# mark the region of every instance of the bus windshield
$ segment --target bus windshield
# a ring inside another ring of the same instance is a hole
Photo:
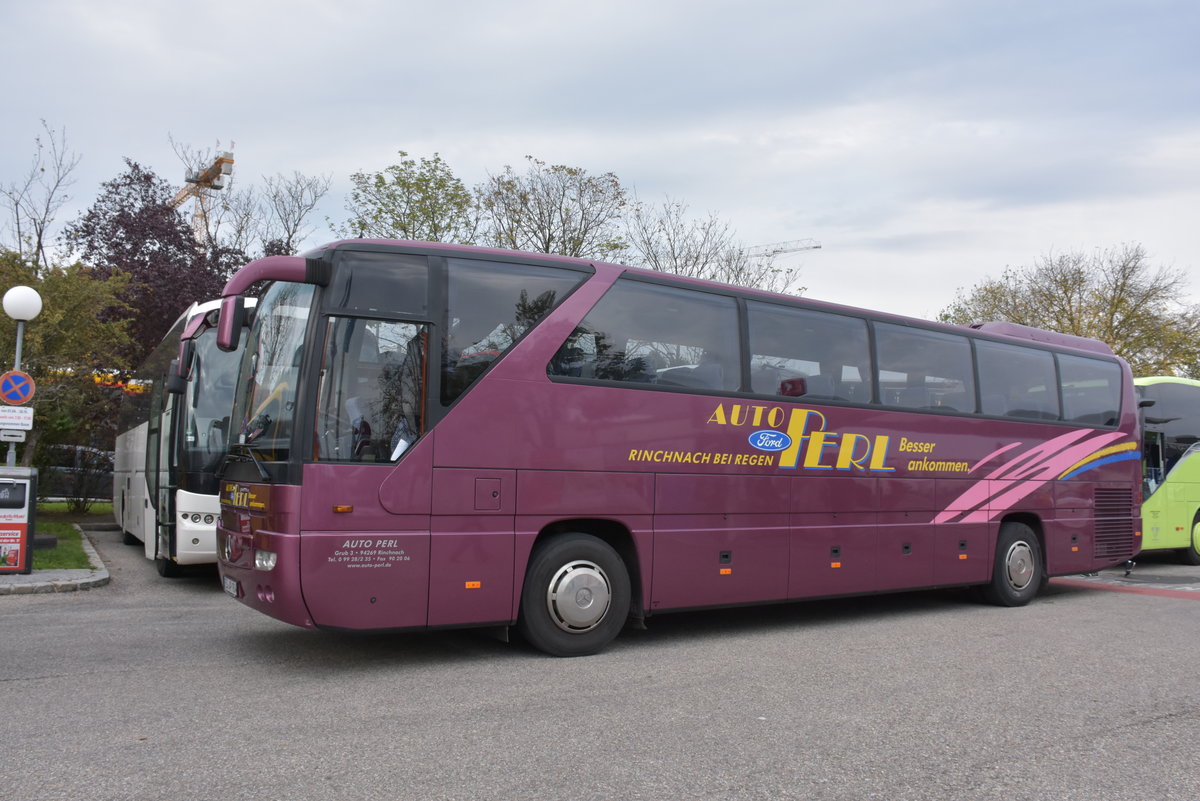
[[[313,285],[281,282],[271,285],[258,305],[241,366],[240,383],[235,389],[232,419],[238,427],[235,443],[254,446],[260,457],[268,462],[288,459],[290,438],[295,422],[297,382],[305,334],[314,292]]]

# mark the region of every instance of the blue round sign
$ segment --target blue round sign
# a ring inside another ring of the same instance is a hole
[[[20,371],[9,371],[0,375],[0,400],[11,405],[18,405],[26,403],[33,397],[35,390],[35,383],[29,375]]]

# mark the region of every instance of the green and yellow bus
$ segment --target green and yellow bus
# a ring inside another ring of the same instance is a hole
[[[1133,380],[1143,403],[1154,402],[1143,407],[1144,500],[1142,505],[1143,531],[1143,550],[1177,550],[1184,561],[1194,565],[1200,564],[1200,381],[1173,377],[1146,377]]]

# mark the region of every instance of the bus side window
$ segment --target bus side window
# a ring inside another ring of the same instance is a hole
[[[753,392],[788,397],[805,397],[814,400],[869,401],[871,393],[869,382],[864,382],[862,376],[869,376],[870,353],[866,321],[862,318],[756,302],[748,302],[751,362],[751,388]]]
[[[891,390],[883,396],[885,403],[906,408],[953,412],[973,412],[975,408],[974,368],[969,341],[963,336],[876,322],[875,326],[880,382]]]
[[[1059,368],[1062,382],[1063,408],[1063,419],[1079,423],[1109,426],[1116,425],[1119,421],[1121,373],[1116,363],[1058,353]]]
[[[1057,394],[1057,380],[1052,353],[1042,350],[981,340],[976,340],[982,410],[983,414],[1034,419],[1058,419],[1060,415]]]
[[[583,273],[515,263],[485,262],[467,259],[450,259],[449,263],[447,324],[441,360],[441,401],[447,407],[459,397],[528,330],[539,322],[586,277]]]
[[[634,384],[723,391],[739,390],[741,382],[736,303],[730,296],[662,286],[637,280],[621,279],[601,298],[550,361],[546,369],[550,376],[575,377]]]

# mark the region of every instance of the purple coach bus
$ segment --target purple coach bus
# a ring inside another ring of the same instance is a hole
[[[1010,607],[1030,602],[1049,576],[1092,571],[1127,560],[1141,548],[1138,409],[1129,368],[1102,343],[1009,324],[944,325],[586,260],[430,243],[362,240],[333,243],[299,257],[270,256],[243,267],[225,287],[217,342],[234,348],[244,321],[242,294],[258,281],[270,281],[253,312],[234,401],[234,434],[223,471],[218,547],[223,588],[246,605],[298,626],[342,631],[514,625],[530,644],[555,656],[599,651],[628,624],[664,611],[965,585],[985,600]]]

